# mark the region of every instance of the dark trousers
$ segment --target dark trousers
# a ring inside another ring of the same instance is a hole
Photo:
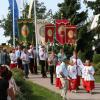
[[[30,71],[33,75],[33,73],[37,74],[37,64],[36,59],[32,58],[30,58],[29,69],[30,67]]]
[[[17,61],[18,68],[22,69],[23,70],[22,60],[18,58]]]
[[[48,62],[46,60],[46,72],[48,72]]]
[[[42,77],[45,77],[46,75],[46,71],[45,60],[40,60],[41,70]]]
[[[34,59],[32,58],[30,58],[29,68],[31,73],[33,74],[34,72],[34,68],[33,70],[34,64]]]
[[[34,62],[34,70],[35,74],[39,73],[37,71],[37,61],[35,57]]]
[[[28,77],[29,71],[29,64],[23,64],[25,75],[25,77]]]
[[[53,84],[53,76],[54,70],[54,66],[53,65],[48,67],[50,67],[50,83]]]

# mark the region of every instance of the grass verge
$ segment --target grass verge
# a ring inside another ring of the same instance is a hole
[[[36,84],[33,84],[33,83],[29,81],[24,79],[23,76],[23,72],[18,69],[14,69],[13,71],[13,75],[17,84],[20,88],[21,92],[16,96],[16,100],[62,100],[59,94],[57,94],[51,91]]]

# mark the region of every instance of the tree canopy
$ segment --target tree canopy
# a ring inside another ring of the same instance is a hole
[[[87,10],[83,11],[81,8],[81,1],[79,0],[69,0],[71,1],[67,0],[63,0],[65,1],[62,3],[60,3],[58,4],[59,10],[60,11],[56,12],[54,17],[56,18],[54,19],[58,19],[61,18],[61,14],[63,13],[63,17],[64,19],[68,19],[71,23],[72,24],[76,25],[77,27],[77,51],[80,51],[82,55],[83,52],[85,57],[86,58],[92,58],[89,53],[90,51],[92,52],[93,41],[94,33],[90,32],[89,32],[88,28],[89,26],[89,22],[87,22],[88,15],[88,11]]]
[[[9,7],[8,10],[9,11],[6,18],[3,18],[1,21],[1,25],[0,25],[4,30],[4,35],[6,36],[10,36],[11,38],[9,41],[10,44],[12,44],[12,40],[14,39],[12,39],[13,33],[13,25],[12,27],[13,23],[12,25],[13,20],[12,22],[13,18],[11,17],[13,17],[11,13],[11,11]],[[37,4],[36,8],[37,12],[37,18],[40,19],[44,17],[46,9],[46,7],[45,7],[43,2],[40,2],[36,1],[36,6]],[[20,17],[23,18],[28,18],[29,4],[26,3],[24,10],[25,14],[26,15],[22,14],[24,15]],[[32,17],[34,20],[34,8],[32,8]],[[17,40],[17,39],[16,38],[16,40]]]

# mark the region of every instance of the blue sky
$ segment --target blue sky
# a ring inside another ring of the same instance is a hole
[[[63,2],[63,0],[39,0],[37,1],[44,2],[45,6],[46,6],[47,10],[52,9],[53,13],[58,10],[57,4],[61,2]],[[9,4],[8,5],[8,0],[2,0],[2,3],[0,3],[0,21],[4,16],[5,18],[8,12],[8,8]],[[5,38],[4,39],[3,33],[4,33],[3,29],[0,28],[0,44],[7,41],[9,39]],[[22,2],[22,0],[18,0],[19,4],[20,6],[21,3],[19,2]],[[85,9],[85,7],[82,3],[82,9]],[[29,1],[31,0],[27,0],[25,1]],[[82,1],[84,0],[80,0]]]
[[[58,3],[63,2],[63,0],[39,0],[41,3],[43,1],[47,9],[47,10],[52,9],[54,14],[55,10],[56,12],[58,8],[57,5]],[[8,5],[8,0],[2,0],[2,2],[0,4],[0,21],[4,16],[5,18],[8,12],[8,8],[9,4]],[[0,44],[5,42],[10,38],[5,38],[3,35],[4,32],[3,29],[0,28]],[[20,3],[22,0],[19,0]],[[26,0],[28,1],[30,0]]]

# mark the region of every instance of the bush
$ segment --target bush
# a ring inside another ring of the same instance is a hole
[[[28,85],[30,84],[24,79],[24,74],[22,70],[16,68],[12,70],[13,76],[15,80],[17,85],[18,85],[19,88],[20,86],[20,93],[18,93],[17,97],[16,95],[16,100],[28,100],[27,97],[29,95],[33,92],[31,86],[32,88],[32,85]]]
[[[93,57],[93,63],[96,64],[100,63],[100,54],[94,54]]]
[[[17,100],[62,100],[62,97],[61,99],[60,95],[50,91],[49,90],[38,85],[34,84],[33,83],[29,81],[24,79],[24,75],[22,70],[18,69],[14,69],[13,71],[12,69],[14,80],[15,78],[16,83],[20,88],[20,92],[17,94],[16,99]]]
[[[85,53],[80,51],[78,52],[78,56],[84,63],[86,59],[85,57]]]
[[[99,74],[100,76],[100,61],[99,63],[95,65],[95,70],[96,74]]]

